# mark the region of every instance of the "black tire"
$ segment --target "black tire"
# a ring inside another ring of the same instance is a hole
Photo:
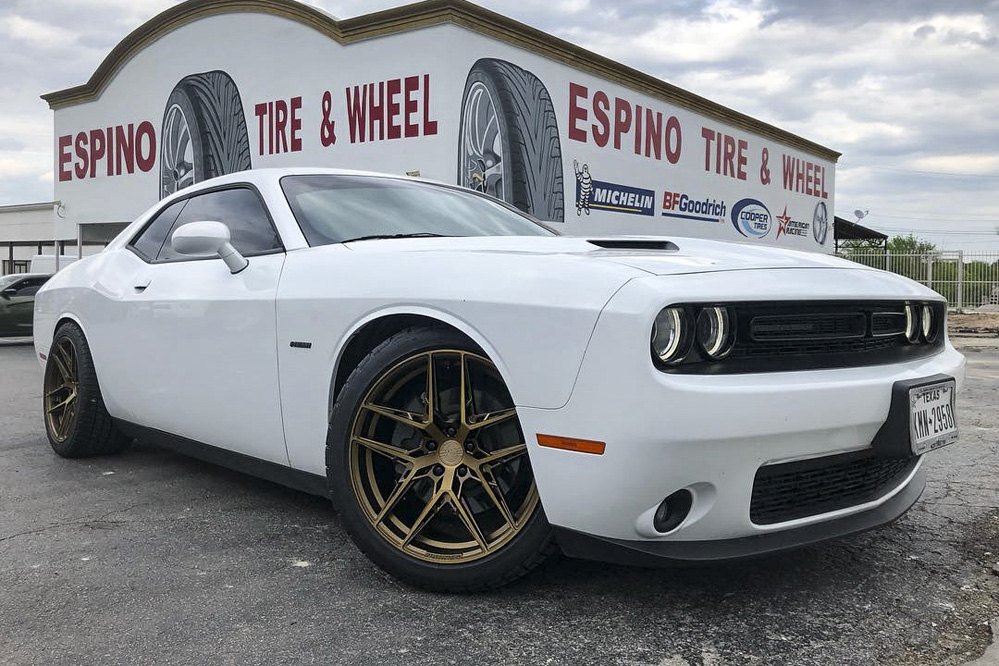
[[[43,397],[43,413],[47,436],[54,451],[63,458],[79,458],[114,454],[120,452],[128,446],[131,440],[118,430],[106,409],[99,385],[90,349],[82,330],[74,323],[65,323],[56,330],[48,357],[45,373],[45,393]],[[61,345],[67,345],[75,356],[76,384],[76,399],[75,411],[62,436],[55,431],[49,415],[49,393],[51,376],[57,372],[57,348]]]
[[[564,194],[562,157],[557,119],[551,98],[545,86],[534,74],[503,60],[484,58],[474,63],[467,78],[462,101],[458,150],[458,184],[490,194],[541,220],[560,223],[564,221]],[[477,174],[483,168],[470,162],[464,146],[476,120],[469,115],[469,95],[479,85],[484,86],[496,108],[503,154],[502,187],[484,186],[483,182],[476,182]]]
[[[210,71],[185,77],[173,89],[166,104],[160,138],[160,197],[164,197],[197,182],[251,168],[249,138],[242,103],[237,86],[225,71]],[[178,111],[189,129],[191,161],[187,162],[175,139],[182,135],[174,123]]]
[[[369,353],[352,372],[339,394],[334,405],[327,438],[327,473],[331,494],[340,512],[343,524],[357,546],[378,566],[390,574],[412,585],[439,592],[469,592],[495,588],[509,583],[529,573],[557,550],[551,530],[539,501],[516,535],[495,552],[470,562],[438,564],[407,555],[384,539],[374,528],[361,507],[352,485],[349,468],[350,435],[355,415],[365,397],[387,369],[416,354],[443,349],[456,349],[481,354],[465,337],[452,330],[419,327],[404,330],[392,336]]]

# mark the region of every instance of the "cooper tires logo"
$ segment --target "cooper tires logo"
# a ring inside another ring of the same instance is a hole
[[[827,208],[825,202],[819,202],[816,206],[813,215],[812,229],[814,238],[819,245],[824,245],[827,239],[829,225]]]
[[[762,239],[768,235],[772,227],[773,217],[765,205],[761,201],[746,198],[736,203],[732,210],[731,219],[736,230],[745,237]]]
[[[237,86],[226,72],[217,70],[188,76],[177,83],[167,100],[161,134],[160,169],[160,198],[165,197],[179,190],[207,179],[251,168],[249,140],[242,104]]]

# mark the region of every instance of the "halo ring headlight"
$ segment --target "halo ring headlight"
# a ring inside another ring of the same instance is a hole
[[[929,343],[934,342],[937,336],[938,327],[933,307],[930,305],[923,305],[921,309],[921,330],[923,339]]]
[[[653,357],[659,362],[668,365],[674,365],[682,361],[689,351],[691,339],[691,328],[686,311],[679,307],[667,307],[660,311],[653,324],[651,335],[651,349]]]
[[[920,318],[920,309],[917,305],[909,304],[905,306],[905,334],[906,340],[910,343],[914,343],[918,342],[921,327]]]
[[[702,309],[696,319],[696,338],[701,349],[708,358],[714,360],[722,359],[730,353],[734,345],[735,337],[734,317],[730,313],[728,308],[715,306]]]

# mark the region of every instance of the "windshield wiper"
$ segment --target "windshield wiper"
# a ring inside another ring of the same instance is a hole
[[[418,232],[416,233],[380,234],[357,237],[344,240],[340,243],[369,240],[407,238],[432,237],[447,237],[446,235],[426,232]]]

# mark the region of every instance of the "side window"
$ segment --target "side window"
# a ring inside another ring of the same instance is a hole
[[[148,261],[155,260],[166,241],[175,221],[187,202],[185,199],[172,204],[162,211],[146,227],[130,244],[131,248]]]
[[[32,278],[21,281],[17,286],[17,296],[34,296],[45,282],[47,279],[39,278]]]
[[[249,256],[282,249],[282,244],[268,217],[260,198],[254,191],[244,188],[237,188],[211,192],[190,198],[187,205],[178,217],[173,227],[175,229],[186,223],[207,220],[221,222],[229,228],[232,244],[242,255]],[[169,243],[164,243],[157,257],[158,262],[180,258]]]

